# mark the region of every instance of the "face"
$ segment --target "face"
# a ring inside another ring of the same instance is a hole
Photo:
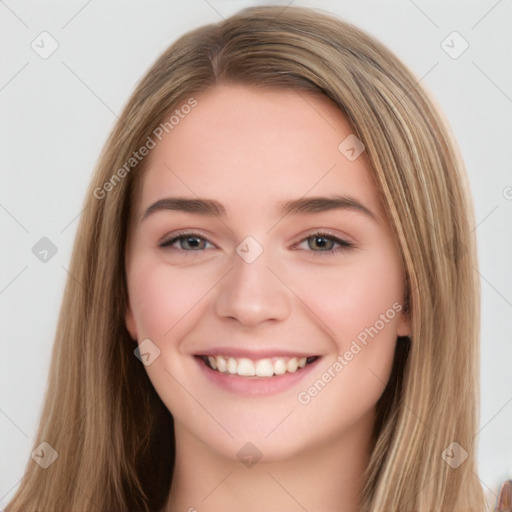
[[[151,150],[130,229],[126,257],[129,304],[125,325],[147,355],[145,369],[155,389],[174,417],[177,445],[200,446],[214,454],[234,459],[255,446],[265,460],[279,460],[345,440],[359,432],[369,433],[373,425],[375,405],[389,379],[397,336],[409,334],[409,323],[402,310],[404,276],[399,253],[374,184],[366,154],[362,152],[344,115],[326,98],[287,90],[255,89],[239,85],[223,85],[195,96],[198,104]]]

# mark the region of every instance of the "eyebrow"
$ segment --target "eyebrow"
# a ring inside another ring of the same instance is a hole
[[[197,198],[197,199],[178,197],[169,197],[157,201],[147,208],[141,218],[141,222],[150,215],[158,211],[166,210],[177,211],[208,216],[226,216],[226,209],[223,204],[215,200]]]
[[[347,196],[334,195],[329,197],[320,197],[302,198],[295,200],[280,203],[280,210],[283,215],[296,214],[319,213],[336,209],[356,211],[365,215],[376,221],[378,217],[368,208],[354,198]]]
[[[355,211],[361,213],[377,222],[377,215],[364,205],[354,198],[347,196],[334,195],[327,197],[320,197],[300,198],[295,200],[279,202],[278,204],[281,215],[289,215],[319,213],[334,210],[342,210]],[[211,199],[178,197],[169,197],[157,201],[148,207],[143,214],[141,218],[141,222],[155,212],[169,210],[201,215],[205,216],[226,217],[227,213],[226,207],[222,203]]]

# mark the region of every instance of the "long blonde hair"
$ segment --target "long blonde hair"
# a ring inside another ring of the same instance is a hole
[[[144,168],[144,160],[125,166],[172,111],[200,92],[218,83],[241,83],[251,87],[274,87],[327,95],[343,111],[364,146],[373,169],[374,178],[395,235],[406,274],[407,310],[411,319],[411,337],[399,340],[391,380],[378,403],[374,445],[361,498],[361,511],[463,512],[484,510],[484,497],[477,475],[474,440],[478,419],[479,300],[472,208],[463,164],[438,112],[414,76],[386,47],[350,24],[311,9],[269,6],[248,8],[220,23],[205,26],[184,35],[158,59],[138,86],[109,137],[92,180],[77,233],[57,329],[47,390],[34,448],[45,440],[58,452],[58,459],[45,470],[30,459],[20,486],[6,510],[14,512],[157,510],[164,506],[171,484],[175,448],[172,417],[154,390],[140,361],[134,356],[135,342],[129,337],[124,320],[127,298],[124,262],[127,223]],[[445,461],[452,454],[455,441],[469,456],[458,467]]]

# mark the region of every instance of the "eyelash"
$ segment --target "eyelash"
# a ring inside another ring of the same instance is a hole
[[[334,255],[348,250],[354,247],[355,244],[342,239],[327,232],[313,232],[299,242],[301,243],[305,242],[309,239],[314,238],[323,238],[338,244],[338,247],[332,249],[316,251],[311,249],[307,249],[315,256],[319,256]],[[165,248],[171,248],[177,242],[189,238],[194,238],[211,243],[204,237],[201,234],[192,232],[184,232],[160,243],[158,247]],[[190,250],[184,249],[174,249],[186,253],[202,252],[206,249],[194,249]]]

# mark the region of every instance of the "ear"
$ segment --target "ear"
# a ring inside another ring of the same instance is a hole
[[[126,327],[132,339],[136,341],[138,339],[137,334],[136,322],[131,308],[131,306],[128,302],[128,304],[125,315],[125,321]]]
[[[397,335],[401,337],[410,336],[411,332],[410,319],[409,312],[402,309],[398,315],[397,326]]]

